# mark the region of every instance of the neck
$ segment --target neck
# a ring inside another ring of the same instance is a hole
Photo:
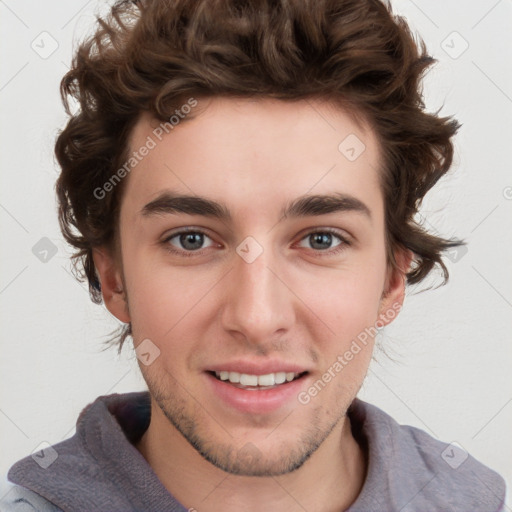
[[[252,477],[233,475],[220,470],[204,459],[166,419],[157,405],[152,402],[152,416],[150,426],[136,446],[168,491],[184,506],[202,512],[260,511],[271,504],[274,509],[286,512],[304,511],[315,512],[333,512],[347,509],[356,499],[363,485],[366,471],[366,459],[362,449],[352,435],[349,417],[345,416],[333,430],[314,454],[298,469],[290,473],[276,477]]]

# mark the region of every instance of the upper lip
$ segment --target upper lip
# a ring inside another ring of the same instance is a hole
[[[216,372],[225,371],[254,375],[264,375],[272,373],[285,372],[285,373],[292,372],[297,374],[309,371],[308,369],[303,366],[289,362],[274,360],[260,361],[260,362],[245,360],[237,360],[213,365],[209,366],[206,371]]]

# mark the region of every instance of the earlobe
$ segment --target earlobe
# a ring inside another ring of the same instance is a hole
[[[102,247],[93,249],[93,258],[96,269],[101,285],[101,291],[105,305],[110,312],[123,323],[130,323],[130,319],[122,277],[119,265],[109,249]]]
[[[395,258],[398,268],[390,268],[384,291],[381,298],[379,310],[379,319],[383,326],[389,324],[397,315],[403,304],[405,296],[406,280],[406,275],[410,267],[413,258],[413,254],[410,250],[400,249],[395,254]]]

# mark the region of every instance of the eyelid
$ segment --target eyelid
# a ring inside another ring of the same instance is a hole
[[[193,226],[184,226],[186,227],[175,228],[172,230],[166,232],[162,237],[162,243],[178,235],[191,232],[194,233],[200,233],[211,238],[213,238],[209,232],[209,231],[204,228],[197,227]]]
[[[337,236],[341,240],[347,243],[352,243],[352,236],[344,230],[336,228],[326,227],[313,227],[315,228],[310,228],[299,234],[299,241],[303,240],[303,239],[312,234],[319,233],[328,233]]]

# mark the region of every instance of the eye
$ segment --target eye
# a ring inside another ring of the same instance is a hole
[[[191,252],[197,252],[210,246],[214,245],[213,240],[203,232],[199,230],[183,230],[165,238],[163,241],[169,251],[176,253]]]
[[[345,239],[342,235],[332,230],[325,229],[311,232],[301,239],[298,245],[301,247],[306,247],[318,251],[333,253],[336,253],[344,249],[345,247],[350,245],[349,241]]]

